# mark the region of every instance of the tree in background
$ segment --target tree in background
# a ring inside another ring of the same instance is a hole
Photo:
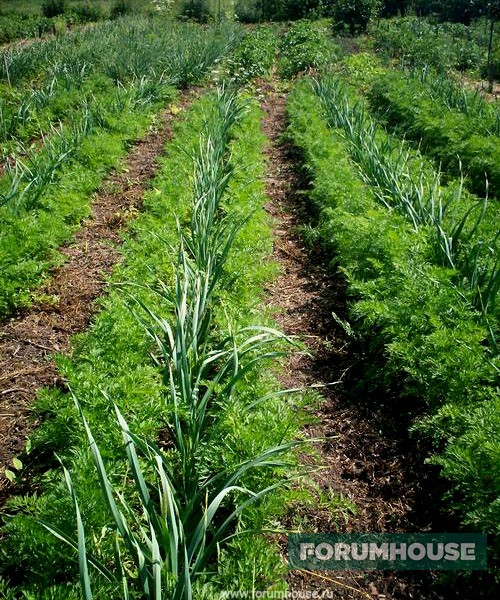
[[[404,16],[413,3],[412,4],[412,0],[385,0],[382,7],[381,12],[381,16],[386,17],[398,16],[399,15]]]
[[[467,24],[473,19],[483,16],[490,18],[490,14],[498,13],[499,0],[236,0],[235,10],[237,17],[246,22],[294,20],[306,18],[333,17],[336,23],[354,33],[364,31],[369,21],[378,15],[389,17],[399,15],[405,15],[409,9],[413,9],[421,16],[434,15],[441,21],[461,22]],[[191,1],[185,0],[185,4]],[[196,0],[199,4],[202,0]]]
[[[474,19],[484,16],[490,18],[491,15],[496,15],[495,19],[499,19],[499,12],[500,0],[414,0],[414,6],[418,15],[423,16],[434,14],[442,21],[459,22],[468,24]]]
[[[208,21],[211,15],[210,7],[207,0],[185,0],[182,5],[180,12],[181,15],[185,17],[199,22],[204,23]]]
[[[338,32],[347,31],[352,35],[365,32],[370,21],[374,18],[378,16],[382,7],[382,2],[379,0],[337,0],[333,6],[332,14],[334,31]]]
[[[483,12],[489,21],[489,38],[487,64],[487,76],[489,84],[489,90],[492,94],[494,80],[498,78],[500,69],[499,50],[496,50],[496,57],[493,44],[495,24],[500,18],[500,0],[483,0]]]
[[[236,3],[236,13],[239,19],[243,21],[272,21],[295,20],[306,18],[318,18],[329,15],[336,0],[238,0]]]
[[[111,8],[110,14],[111,18],[118,18],[126,15],[133,14],[134,8],[131,0],[115,0],[115,1]]]
[[[64,14],[66,7],[66,0],[44,0],[42,4],[42,14],[46,17],[50,18]]]
[[[285,0],[286,19],[295,20],[303,18],[318,18],[322,16],[325,16],[331,7],[333,1],[325,0]]]

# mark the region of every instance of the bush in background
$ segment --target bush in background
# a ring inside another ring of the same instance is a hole
[[[116,0],[111,9],[110,15],[112,19],[118,18],[125,15],[131,14],[133,11],[133,3],[129,0]]]
[[[263,26],[257,28],[246,35],[228,60],[228,69],[230,77],[235,81],[242,83],[253,79],[257,77],[266,77],[270,72],[273,66],[278,44],[278,40],[273,30],[268,26]]]
[[[335,52],[334,46],[328,38],[325,30],[318,27],[307,21],[299,21],[292,25],[283,38],[280,45],[281,57],[280,65],[282,74],[286,77],[292,77],[302,72],[312,69],[316,69],[322,67],[331,61]]]
[[[182,6],[180,11],[180,15],[186,18],[202,23],[206,23],[209,19],[211,15],[211,12],[209,4],[207,0],[185,0]]]
[[[332,13],[333,19],[333,27],[335,32],[340,32],[347,31],[352,35],[366,32],[369,22],[379,14],[382,4],[380,0],[339,0],[334,4]]]
[[[235,7],[237,18],[243,22],[273,21],[296,20],[307,18],[319,18],[330,15],[335,0],[237,0]]]
[[[76,16],[76,20],[81,23],[96,22],[103,18],[103,14],[98,6],[90,2],[84,2],[71,7],[71,12]]]
[[[66,0],[44,0],[42,4],[42,12],[45,17],[50,18],[58,16],[64,14],[66,7]]]

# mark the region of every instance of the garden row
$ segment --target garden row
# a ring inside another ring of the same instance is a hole
[[[140,591],[143,598],[190,598],[193,585],[199,598],[212,598],[220,588],[252,589],[254,572],[264,587],[278,580],[283,567],[278,553],[261,536],[233,536],[241,531],[269,527],[269,514],[278,519],[285,503],[279,492],[262,499],[295,470],[290,452],[299,424],[296,402],[279,389],[268,368],[281,354],[288,340],[271,328],[260,307],[262,288],[276,268],[265,260],[271,249],[271,233],[264,210],[262,135],[259,131],[261,112],[253,102],[244,102],[226,91],[201,98],[175,128],[174,142],[145,201],[145,212],[134,222],[123,248],[123,264],[116,269],[109,295],[102,300],[102,309],[88,333],[80,336],[72,357],[59,357],[59,367],[72,392],[50,389],[39,396],[35,409],[45,420],[30,442],[31,477],[37,494],[11,499],[7,505],[0,561],[7,599],[23,590],[27,598],[75,598],[79,549],[81,582],[87,598],[93,598],[126,597]],[[65,466],[67,489],[55,453]],[[218,572],[207,579],[205,571]]]
[[[29,303],[31,291],[51,266],[58,261],[57,248],[68,239],[90,208],[91,195],[105,175],[125,152],[127,143],[142,134],[152,118],[174,95],[174,86],[183,87],[201,79],[217,61],[229,51],[238,39],[237,29],[231,26],[221,30],[211,29],[202,32],[193,25],[180,25],[166,30],[156,21],[124,19],[25,48],[7,51],[4,55],[3,77],[8,94],[1,107],[2,126],[7,156],[4,175],[0,180],[0,264],[0,319],[14,309]],[[29,148],[25,142],[38,135]],[[27,88],[21,83],[34,77]],[[16,105],[23,94],[26,99]]]
[[[471,295],[472,303],[482,312],[486,319],[491,315],[493,324],[496,317],[496,298],[500,283],[498,256],[498,206],[471,194],[463,188],[463,182],[451,179],[446,186],[442,184],[440,172],[416,150],[412,150],[408,144],[387,132],[376,119],[371,116],[362,97],[355,88],[334,77],[324,86],[320,86],[319,93],[326,92],[334,102],[326,102],[332,124],[343,129],[351,146],[353,157],[362,167],[365,179],[377,186],[379,197],[383,204],[396,208],[411,221],[415,230],[427,226],[433,233],[434,262],[458,271],[457,284]],[[492,334],[492,345],[496,347],[495,338]],[[496,326],[492,326],[492,331],[496,331]]]
[[[465,175],[471,189],[480,196],[497,197],[500,193],[500,112],[497,106],[486,101],[476,93],[460,89],[458,84],[448,79],[439,77],[428,71],[403,72],[391,70],[383,70],[371,80],[368,95],[370,104],[387,125],[414,142],[440,166],[454,177]]]
[[[394,412],[408,412],[416,397],[422,405],[419,418],[415,421],[414,434],[425,437],[433,444],[436,454],[429,460],[442,467],[442,473],[450,482],[449,506],[466,527],[491,534],[494,554],[499,555],[498,536],[500,484],[497,467],[500,457],[498,438],[500,406],[495,387],[498,374],[498,353],[492,329],[496,329],[495,301],[498,282],[491,294],[490,316],[485,320],[477,303],[477,293],[460,269],[471,243],[487,248],[491,231],[488,224],[480,234],[476,218],[460,227],[460,236],[470,227],[462,243],[445,231],[452,223],[467,223],[473,199],[441,186],[424,160],[395,142],[356,105],[356,99],[336,78],[325,78],[318,82],[304,81],[293,92],[289,105],[289,137],[303,153],[304,168],[311,185],[311,196],[319,220],[311,235],[332,256],[332,264],[344,272],[352,299],[351,312],[352,328],[365,342],[365,349],[377,365],[377,355],[385,358],[375,377],[372,369],[369,387],[378,387],[385,397],[388,386],[398,391]],[[449,247],[444,242],[445,238],[456,240],[454,266],[447,261]]]
[[[300,21],[281,31],[277,26],[261,26],[250,31],[243,38],[229,58],[226,65],[228,78],[240,85],[254,81],[258,78],[269,78],[275,65],[277,73],[284,79],[292,79],[298,75],[312,69],[318,69],[330,64],[337,59],[340,49],[332,40],[322,22],[316,23],[305,21]]]

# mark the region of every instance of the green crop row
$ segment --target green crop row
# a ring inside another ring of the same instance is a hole
[[[416,85],[421,87],[433,99],[443,104],[447,109],[456,110],[472,118],[477,119],[477,124],[480,132],[489,135],[500,135],[500,111],[497,103],[489,101],[479,90],[468,87],[467,83],[451,77],[447,77],[437,73],[431,69],[417,69],[408,71],[408,75],[417,82]]]
[[[50,267],[61,260],[57,248],[70,238],[71,234],[90,210],[91,195],[101,182],[103,177],[126,151],[126,142],[140,135],[156,110],[172,97],[171,81],[183,85],[203,76],[231,43],[227,39],[222,43],[218,32],[198,30],[197,40],[194,46],[192,37],[183,38],[179,30],[173,33],[163,50],[177,54],[175,65],[179,77],[169,76],[149,70],[149,74],[136,77],[132,74],[117,85],[104,75],[71,79],[70,89],[74,91],[85,81],[97,91],[65,114],[67,122],[44,137],[42,148],[18,153],[7,164],[6,173],[0,181],[0,282],[0,318],[6,316],[12,309],[29,303],[31,292]],[[51,98],[47,103],[49,109],[63,98]],[[158,55],[163,53],[159,45],[155,50]],[[180,44],[172,49],[171,43]]]
[[[489,195],[495,197],[500,194],[500,142],[499,131],[500,119],[498,111],[493,109],[478,114],[464,108],[449,108],[433,94],[429,84],[405,73],[394,71],[388,71],[375,79],[368,93],[370,103],[383,121],[407,138],[416,142],[423,151],[454,176],[459,176],[462,170],[474,192],[483,197]]]
[[[318,215],[318,222],[311,234],[332,257],[332,266],[340,269],[348,282],[351,298],[351,327],[366,340],[370,355],[384,355],[383,367],[367,385],[386,391],[391,384],[402,391],[392,410],[406,412],[409,399],[417,397],[424,406],[415,429],[434,444],[435,453],[431,460],[442,467],[442,473],[449,481],[448,507],[460,517],[465,528],[489,532],[493,554],[499,555],[500,483],[497,466],[500,460],[500,446],[497,435],[500,424],[500,401],[495,388],[498,372],[497,359],[488,348],[488,331],[463,294],[453,282],[454,273],[449,269],[433,264],[432,233],[426,228],[415,229],[403,215],[380,202],[377,189],[364,180],[358,165],[352,161],[350,145],[343,130],[329,126],[324,110],[310,83],[305,80],[291,95],[288,110],[290,120],[289,137],[303,153],[305,171],[311,184],[310,196]]]
[[[452,182],[447,186],[442,186],[440,173],[416,151],[410,149],[407,143],[392,137],[366,112],[366,107],[358,93],[336,77],[324,77],[317,85],[317,92],[323,102],[331,126],[344,130],[351,156],[358,165],[363,178],[373,187],[381,204],[397,211],[407,218],[415,230],[426,229],[432,242],[432,262],[456,270],[455,284],[481,312],[491,332],[491,344],[496,350],[497,312],[496,303],[500,282],[500,274],[498,252],[498,208],[495,204],[476,198],[464,190],[461,182]]]
[[[110,79],[102,75],[93,75],[88,72],[84,80],[73,81],[69,78],[59,78],[55,76],[49,81],[38,87],[20,86],[13,88],[5,84],[0,87],[2,96],[0,100],[0,151],[4,160],[15,152],[21,152],[18,147],[31,143],[49,132],[52,126],[56,126],[61,123],[71,122],[73,116],[83,112],[85,108],[98,101],[100,96],[116,91],[116,84]]]
[[[284,583],[276,583],[283,568],[278,552],[260,535],[236,537],[220,546],[218,567],[210,557],[226,518],[249,500],[244,518],[226,532],[269,527],[268,516],[283,511],[283,500],[253,503],[249,489],[259,493],[275,486],[283,474],[281,454],[298,429],[297,403],[282,395],[268,369],[263,371],[257,365],[275,360],[282,349],[260,308],[263,284],[275,273],[275,266],[265,261],[273,246],[264,206],[261,112],[254,103],[236,114],[238,122],[220,121],[220,98],[213,94],[195,103],[185,120],[175,125],[174,140],[146,199],[143,213],[134,223],[122,249],[124,263],[117,268],[108,294],[101,302],[102,309],[89,331],[75,340],[74,355],[58,357],[59,369],[77,398],[93,438],[87,437],[71,394],[53,388],[40,395],[36,409],[44,423],[30,441],[31,482],[38,494],[11,499],[3,513],[0,590],[10,599],[22,592],[29,599],[72,599],[77,596],[78,552],[66,547],[38,523],[40,519],[76,541],[75,506],[53,453],[61,458],[79,506],[89,565],[81,580],[92,587],[95,598],[121,597],[115,582],[121,563],[132,595],[140,589],[142,597],[162,597],[144,589],[144,582],[187,599],[190,579],[199,598],[214,598],[220,589],[251,589],[257,572],[260,585],[283,589]],[[96,439],[107,475],[100,474],[123,498],[117,507],[124,519],[109,510],[114,505],[102,495],[89,441]],[[155,514],[175,502],[181,522],[171,512],[163,513],[167,529],[155,530]],[[144,504],[152,521],[140,516],[140,504],[146,499],[141,477],[146,479],[151,501]],[[201,524],[212,520],[212,528],[201,535],[207,544],[195,545]],[[224,513],[205,513],[204,507],[216,507],[218,490]],[[187,571],[178,571],[178,578],[167,575],[188,560]],[[231,479],[231,473],[239,473],[225,489],[218,489],[222,480]],[[155,469],[162,477],[163,485],[155,492]],[[128,424],[117,424],[114,403]],[[121,437],[128,437],[129,469]],[[140,460],[129,453],[132,437]],[[127,506],[138,509],[136,526]],[[284,448],[260,456],[278,443]],[[205,560],[210,577],[199,572]],[[171,501],[158,505],[158,498],[167,499],[169,488]],[[228,93],[222,95],[225,105],[233,101]],[[141,551],[146,563],[135,562]],[[157,551],[152,536],[162,544]],[[137,524],[145,525],[144,538]],[[131,535],[138,545],[130,547]]]
[[[14,308],[30,304],[31,292],[47,272],[49,268],[60,261],[59,246],[69,239],[84,217],[89,214],[92,193],[97,189],[104,177],[126,152],[128,142],[143,134],[159,104],[135,104],[126,94],[119,112],[106,105],[101,114],[103,121],[98,124],[91,113],[84,114],[81,121],[57,132],[48,140],[41,152],[25,158],[26,162],[11,169],[0,183],[2,187],[2,206],[0,210],[0,282],[0,316],[4,317]],[[173,93],[163,89],[163,101],[173,97]],[[110,106],[114,101],[114,94],[107,100]]]
[[[200,78],[211,64],[239,41],[242,31],[237,25],[225,22],[219,26],[206,29],[200,36],[200,27],[194,24],[171,24],[160,18],[148,18],[136,16],[99,23],[93,27],[73,31],[61,36],[34,44],[6,49],[0,53],[0,79],[13,86],[26,81],[51,81],[54,76],[72,78],[76,84],[79,79],[84,79],[88,70],[95,74],[101,73],[116,81],[123,82],[145,76],[156,76],[176,85],[184,86]]]

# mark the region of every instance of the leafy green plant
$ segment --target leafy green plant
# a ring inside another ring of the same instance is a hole
[[[274,64],[278,45],[278,40],[273,30],[267,27],[259,27],[246,35],[237,47],[228,60],[228,69],[230,77],[237,82],[244,82],[249,81],[258,77],[266,77],[270,72]]]
[[[67,7],[66,0],[43,0],[42,5],[42,12],[44,16],[49,18],[56,17],[65,13]]]
[[[385,54],[398,59],[403,66],[416,67],[430,66],[442,73],[452,69],[463,71],[471,69],[477,69],[486,58],[487,49],[481,46],[475,35],[474,30],[463,25],[455,24],[436,24],[424,19],[413,17],[407,17],[400,19],[382,20],[373,25],[370,30],[375,38],[375,45],[378,50]]]
[[[377,17],[381,9],[382,3],[380,0],[340,0],[334,3],[332,13],[333,30],[337,33],[346,31],[351,35],[359,34],[365,32],[370,22]]]
[[[281,55],[280,66],[282,74],[286,77],[292,77],[302,72],[323,67],[330,62],[335,54],[336,50],[328,38],[325,30],[319,29],[311,23],[307,21],[299,21],[291,26],[282,39],[280,45],[280,51]]]
[[[377,56],[369,52],[360,52],[355,54],[349,55],[344,58],[337,64],[337,68],[346,79],[363,91],[380,75],[383,70],[380,60]]]

